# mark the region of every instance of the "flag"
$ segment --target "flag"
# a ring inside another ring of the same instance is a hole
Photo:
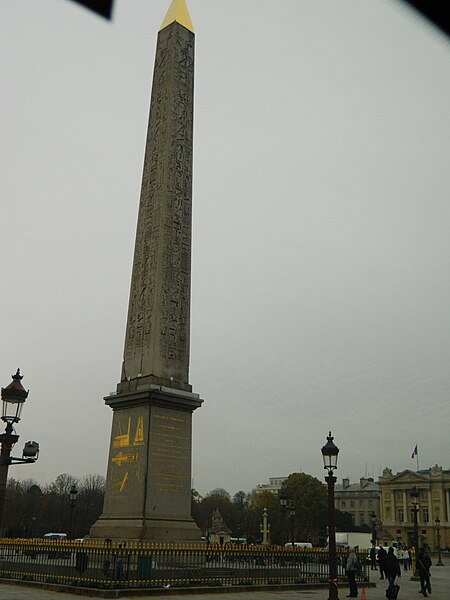
[[[418,454],[417,443],[412,453],[411,458],[413,459],[414,457],[418,455]]]

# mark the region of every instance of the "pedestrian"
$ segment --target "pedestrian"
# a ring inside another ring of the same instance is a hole
[[[377,558],[377,553],[375,544],[373,544],[370,550],[369,554],[370,558],[371,570],[377,570],[376,560]]]
[[[377,554],[378,561],[380,573],[380,579],[384,579],[384,562],[386,558],[387,554],[383,546],[380,546],[380,547]]]
[[[404,571],[407,571],[408,569],[409,561],[409,557],[408,548],[405,546],[402,551],[402,559]]]
[[[387,555],[384,561],[384,572],[389,583],[388,587],[386,591],[386,598],[394,598],[394,589],[395,581],[396,577],[401,577],[401,571],[399,562],[397,558],[394,553],[394,547],[389,547]]]
[[[349,594],[346,596],[356,598],[358,595],[358,591],[356,581],[356,576],[360,569],[359,561],[356,554],[353,549],[351,549],[347,559],[346,567],[346,571],[349,583]]]
[[[103,561],[103,574],[105,577],[109,577],[109,571],[111,563],[111,562],[108,556],[107,555]]]
[[[417,568],[419,572],[421,588],[420,591],[426,598],[428,596],[427,591],[431,594],[430,574],[430,570],[432,563],[431,559],[427,552],[425,548],[421,548],[417,561]]]

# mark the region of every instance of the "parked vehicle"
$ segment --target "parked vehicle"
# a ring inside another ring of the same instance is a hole
[[[48,551],[42,546],[38,549],[30,549],[23,551],[24,555],[29,556],[34,559],[40,554],[48,554],[49,557],[54,558],[58,554],[62,554],[53,550]],[[44,540],[54,540],[59,541],[67,539],[67,533],[46,533],[43,537]],[[39,538],[36,538],[36,541],[39,542]]]
[[[372,537],[371,533],[355,532],[336,532],[336,545],[338,548],[353,547],[351,548],[357,547],[361,550],[369,549],[372,545],[371,541]]]
[[[43,538],[49,540],[63,540],[67,539],[67,534],[65,533],[48,533],[44,534]]]
[[[312,543],[306,542],[294,542],[292,545],[292,542],[288,542],[290,543],[286,543],[285,546],[287,548],[292,547],[293,544],[295,546],[293,547],[309,548],[313,548]]]
[[[48,558],[51,559],[67,558],[71,553],[66,550],[49,550],[48,553]],[[68,539],[66,533],[47,533],[42,537],[47,540],[58,541],[63,541]]]

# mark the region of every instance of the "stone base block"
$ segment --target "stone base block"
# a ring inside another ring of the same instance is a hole
[[[100,517],[90,530],[89,537],[96,539],[111,539],[115,541],[145,541],[159,543],[184,543],[201,542],[201,532],[195,522],[191,518],[183,519],[172,519],[168,520],[160,519],[152,519],[116,518]]]

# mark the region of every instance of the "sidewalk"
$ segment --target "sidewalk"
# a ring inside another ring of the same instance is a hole
[[[142,600],[149,600],[165,596],[171,600],[217,600],[320,600],[325,600],[328,596],[327,590],[308,590],[282,591],[278,589],[267,591],[235,592],[219,593],[213,590],[206,593],[195,593],[193,589],[184,594],[171,592],[170,588],[166,590],[158,590],[158,594],[130,595],[124,597]],[[30,586],[4,584],[0,582],[0,600],[68,600],[77,596]],[[432,567],[432,574],[431,581],[432,589],[431,600],[450,600],[450,564],[443,567]],[[419,582],[410,580],[410,572],[399,580],[400,590],[398,600],[419,600],[423,597],[418,594]],[[387,585],[386,580],[375,579],[376,587],[366,588],[366,600],[385,600],[385,592]],[[339,589],[339,600],[343,600],[348,593],[348,587]],[[361,600],[361,588],[358,595]]]

